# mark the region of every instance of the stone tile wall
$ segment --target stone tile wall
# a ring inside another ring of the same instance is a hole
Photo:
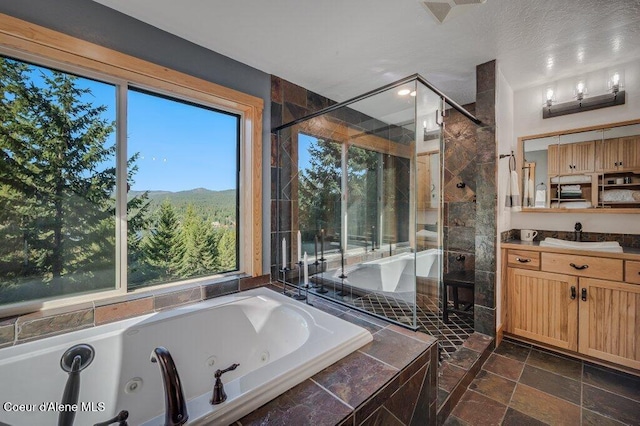
[[[181,290],[167,289],[156,292],[152,295],[146,294],[129,294],[112,298],[73,306],[66,308],[53,309],[5,319],[0,319],[0,348],[37,339],[74,331],[163,310],[186,304],[192,303],[264,285],[270,282],[269,274],[256,277],[250,277],[240,276],[227,278],[210,284],[193,286]]]
[[[495,299],[497,236],[497,189],[496,178],[497,174],[496,157],[495,99],[496,95],[496,60],[477,66],[476,71],[476,117],[483,123],[476,127],[476,210],[475,233],[475,272],[474,307],[474,326],[476,331],[492,336],[496,335],[496,306]]]

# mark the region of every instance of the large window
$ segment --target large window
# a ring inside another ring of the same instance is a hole
[[[238,202],[239,116],[137,90],[128,90],[128,140],[130,187],[128,194],[129,203],[136,205],[128,210],[128,281],[130,287],[134,287],[237,270],[238,232]]]
[[[128,81],[86,73],[92,78],[37,65],[6,57],[0,57],[0,154],[0,305],[110,290],[126,291],[132,288],[207,276],[239,269],[239,254],[240,116],[194,103],[127,87]],[[126,116],[117,112],[127,110]]]

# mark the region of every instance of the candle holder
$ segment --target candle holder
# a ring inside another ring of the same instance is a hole
[[[328,290],[324,288],[324,276],[323,278],[324,270],[324,263],[325,259],[319,259],[316,263],[320,264],[321,265],[319,273],[321,275],[319,279],[316,279],[316,281],[313,286],[315,292],[320,294],[324,294],[328,293]],[[318,273],[318,269],[316,265],[316,273]]]
[[[298,293],[293,295],[292,297],[296,300],[305,300],[306,296],[301,293],[301,275],[303,264],[302,260],[297,263],[298,267]]]
[[[283,276],[283,295],[286,295],[286,273],[290,271],[291,269],[287,267],[284,267],[280,269],[279,272],[281,272]]]
[[[341,275],[338,277],[342,279],[348,278],[347,277],[346,273],[345,275],[344,264],[344,251],[345,250],[341,249]]]

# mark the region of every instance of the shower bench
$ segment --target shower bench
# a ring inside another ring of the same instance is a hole
[[[443,275],[443,306],[442,313],[444,323],[449,323],[449,313],[455,313],[459,315],[463,315],[473,317],[473,302],[463,304],[461,309],[458,294],[458,288],[468,288],[473,290],[475,285],[475,271],[471,270],[472,271],[455,271]],[[448,302],[448,290],[450,286],[452,290],[453,308],[449,307]]]

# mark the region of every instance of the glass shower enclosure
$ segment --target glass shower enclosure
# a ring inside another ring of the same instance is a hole
[[[435,336],[440,319],[439,305],[442,276],[443,222],[442,184],[443,180],[443,142],[442,117],[447,106],[444,95],[419,76],[414,75],[274,129],[277,135],[278,155],[275,219],[277,223],[276,240],[278,265],[276,273],[286,292],[302,300],[307,291],[414,329],[422,327]]]

